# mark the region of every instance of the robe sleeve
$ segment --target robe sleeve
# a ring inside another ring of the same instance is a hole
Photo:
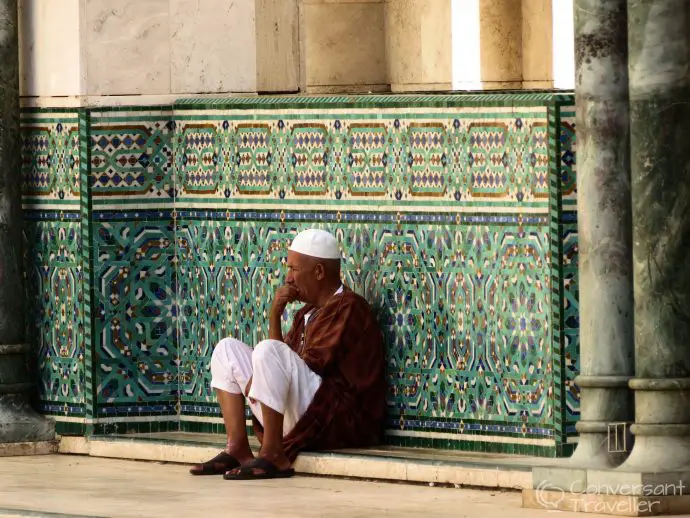
[[[342,298],[334,307],[308,326],[306,345],[302,358],[312,371],[321,376],[328,373],[340,354],[343,346],[343,334],[350,322],[352,303]]]
[[[293,318],[293,322],[287,333],[283,336],[283,340],[292,350],[296,351],[298,346],[298,339],[300,338],[303,326],[304,319],[304,315],[307,309],[307,306],[302,306],[296,313]]]

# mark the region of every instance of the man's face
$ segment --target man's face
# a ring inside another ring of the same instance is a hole
[[[294,287],[299,290],[299,300],[306,303],[314,303],[318,294],[319,280],[319,275],[317,271],[317,262],[314,258],[292,251],[288,251],[287,262],[287,271],[286,284]]]

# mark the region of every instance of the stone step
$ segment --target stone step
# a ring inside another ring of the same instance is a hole
[[[560,459],[512,455],[445,451],[427,449],[383,446],[376,448],[301,453],[295,463],[295,470],[302,474],[391,481],[520,490],[532,487],[532,467],[555,465]],[[61,437],[59,452],[65,454],[78,454],[109,458],[141,460],[186,464],[199,463],[215,456],[224,445],[224,437],[220,435],[178,432],[82,437]],[[253,448],[257,450],[258,444],[252,443]]]

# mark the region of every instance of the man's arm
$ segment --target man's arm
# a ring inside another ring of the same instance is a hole
[[[269,338],[283,342],[281,321],[282,315],[287,304],[295,300],[298,292],[295,288],[288,286],[282,286],[276,291],[270,312],[269,329]],[[244,394],[247,398],[251,389],[253,377],[250,377],[244,391]]]
[[[356,319],[351,319],[352,305],[341,298],[335,307],[330,310],[327,316],[318,317],[318,321],[310,324],[311,328],[306,336],[306,346],[302,357],[313,372],[323,376],[332,368],[338,357],[343,346],[343,340],[346,334],[351,333],[353,327],[358,327],[361,322]]]
[[[299,292],[296,288],[287,285],[279,287],[276,291],[270,312],[269,325],[269,338],[283,342],[284,341],[282,333],[281,320],[283,313],[287,304],[296,300]]]

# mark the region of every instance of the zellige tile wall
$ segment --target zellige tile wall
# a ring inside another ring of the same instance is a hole
[[[222,421],[210,385],[209,363],[213,346],[229,334],[253,345],[267,335],[266,317],[274,289],[283,281],[287,245],[294,234],[310,225],[331,230],[343,244],[343,279],[373,304],[386,338],[389,388],[388,442],[405,445],[551,455],[570,453],[580,399],[573,381],[578,369],[577,258],[574,109],[572,96],[489,94],[478,96],[271,98],[208,101],[184,100],[167,107],[84,110],[78,114],[36,110],[23,113],[26,236],[30,251],[27,269],[35,312],[29,324],[42,359],[42,410],[56,416],[63,431],[104,433],[159,430],[222,431]],[[68,146],[62,135],[69,122],[73,135]],[[58,292],[47,276],[60,278]]]

